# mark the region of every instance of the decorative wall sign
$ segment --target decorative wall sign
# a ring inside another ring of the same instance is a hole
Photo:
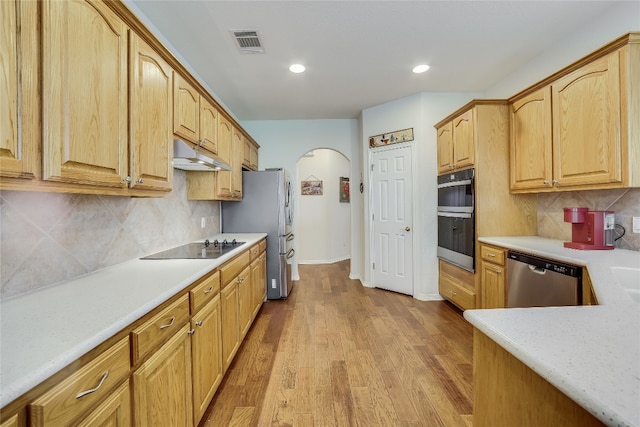
[[[301,195],[323,195],[323,180],[305,180],[301,182]]]
[[[401,130],[383,134],[373,136],[369,138],[369,144],[370,148],[411,141],[413,141],[414,137],[413,128],[409,128],[407,129]]]
[[[347,177],[340,177],[339,186],[339,201],[345,203],[349,203],[350,201],[350,189],[349,178]]]

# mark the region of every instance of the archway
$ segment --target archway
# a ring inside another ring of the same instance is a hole
[[[297,199],[295,228],[297,260],[299,264],[314,264],[331,263],[351,258],[351,220],[350,191],[344,192],[350,186],[344,181],[350,177],[350,160],[341,153],[332,149],[321,148],[312,150],[301,157],[296,163],[296,189]],[[303,181],[310,185],[303,193],[302,185]]]

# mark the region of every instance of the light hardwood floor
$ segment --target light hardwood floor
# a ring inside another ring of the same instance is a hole
[[[300,277],[287,301],[267,301],[261,310],[203,419],[200,426],[451,426],[471,426],[472,402],[472,327],[462,317],[461,313],[449,303],[437,301],[423,302],[401,294],[362,287],[360,282],[348,279],[348,261],[328,265],[300,265]]]

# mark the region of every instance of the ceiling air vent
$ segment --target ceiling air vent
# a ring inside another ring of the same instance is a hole
[[[239,48],[242,53],[264,53],[264,49],[259,38],[258,32],[254,30],[231,30],[232,33],[236,41]]]

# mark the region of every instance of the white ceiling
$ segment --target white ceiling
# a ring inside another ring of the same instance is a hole
[[[619,3],[612,1],[307,1],[242,1],[130,0],[162,34],[196,74],[240,120],[355,118],[364,109],[421,92],[484,92],[566,35],[596,20],[598,16]],[[242,54],[229,30],[258,30],[265,52],[261,54]],[[294,62],[303,63],[308,70],[302,74],[291,74],[287,68]],[[412,67],[420,63],[430,64],[431,69],[422,75],[411,74]]]

